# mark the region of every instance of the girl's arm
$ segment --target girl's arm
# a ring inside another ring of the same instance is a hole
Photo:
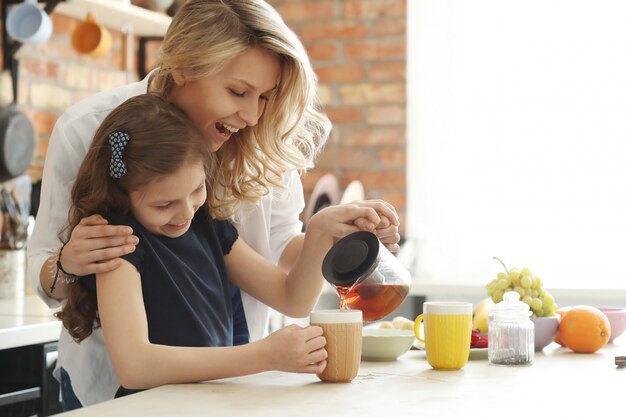
[[[310,219],[300,253],[291,270],[287,273],[275,266],[251,249],[242,239],[238,239],[225,259],[229,277],[237,286],[265,304],[290,317],[306,317],[315,305],[322,289],[323,279],[321,272],[322,261],[336,238],[339,238],[360,230],[374,231],[381,219],[374,208],[351,204],[327,207],[317,213]],[[360,224],[355,226],[355,221]]]
[[[106,345],[114,368],[122,386],[129,389],[143,389],[173,383],[185,383],[245,375],[271,370],[314,373],[321,372],[325,366],[326,353],[323,347],[325,343],[321,330],[315,326],[304,328],[289,326],[260,341],[245,345],[233,347],[178,347],[152,344],[149,340],[146,314],[142,295],[140,275],[132,264],[124,260],[118,269],[97,275],[98,308]]]

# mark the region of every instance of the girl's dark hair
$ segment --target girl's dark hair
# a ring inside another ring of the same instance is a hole
[[[207,177],[207,191],[212,182],[211,178],[216,175],[217,165],[215,155],[211,153],[207,141],[180,109],[156,94],[144,94],[129,99],[113,110],[104,120],[95,134],[92,144],[78,172],[71,194],[71,206],[67,228],[61,233],[68,236],[82,218],[95,214],[106,217],[111,214],[130,214],[129,193],[161,176],[174,173],[184,164],[203,161]],[[79,342],[89,336],[94,328],[99,326],[95,285],[89,285],[86,279],[81,278],[70,285],[66,304],[57,316],[75,340]],[[112,149],[109,143],[109,135],[116,132],[123,132],[131,137],[123,152],[123,159],[128,172],[119,179],[112,178],[109,173]]]

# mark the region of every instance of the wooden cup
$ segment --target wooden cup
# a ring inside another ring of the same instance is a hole
[[[322,327],[327,343],[325,347],[328,353],[327,365],[324,371],[317,375],[324,382],[348,382],[355,378],[359,369],[361,356],[362,338],[362,312],[358,310],[318,310],[310,313],[310,324]]]

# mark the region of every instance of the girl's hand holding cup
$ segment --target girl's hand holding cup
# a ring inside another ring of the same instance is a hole
[[[267,369],[289,372],[318,374],[324,371],[326,364],[327,353],[324,348],[326,341],[321,328],[316,326],[310,326],[303,328],[297,325],[293,324],[278,330],[259,342],[263,347],[261,357],[266,358],[267,364]]]

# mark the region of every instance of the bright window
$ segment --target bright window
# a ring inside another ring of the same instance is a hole
[[[528,267],[549,286],[626,287],[626,64],[626,2],[618,0],[535,0],[527,1],[493,0],[451,1],[409,0],[409,114],[408,136],[409,184],[407,236],[417,242],[416,279],[486,283],[498,268],[491,256],[499,256],[510,266]]]

